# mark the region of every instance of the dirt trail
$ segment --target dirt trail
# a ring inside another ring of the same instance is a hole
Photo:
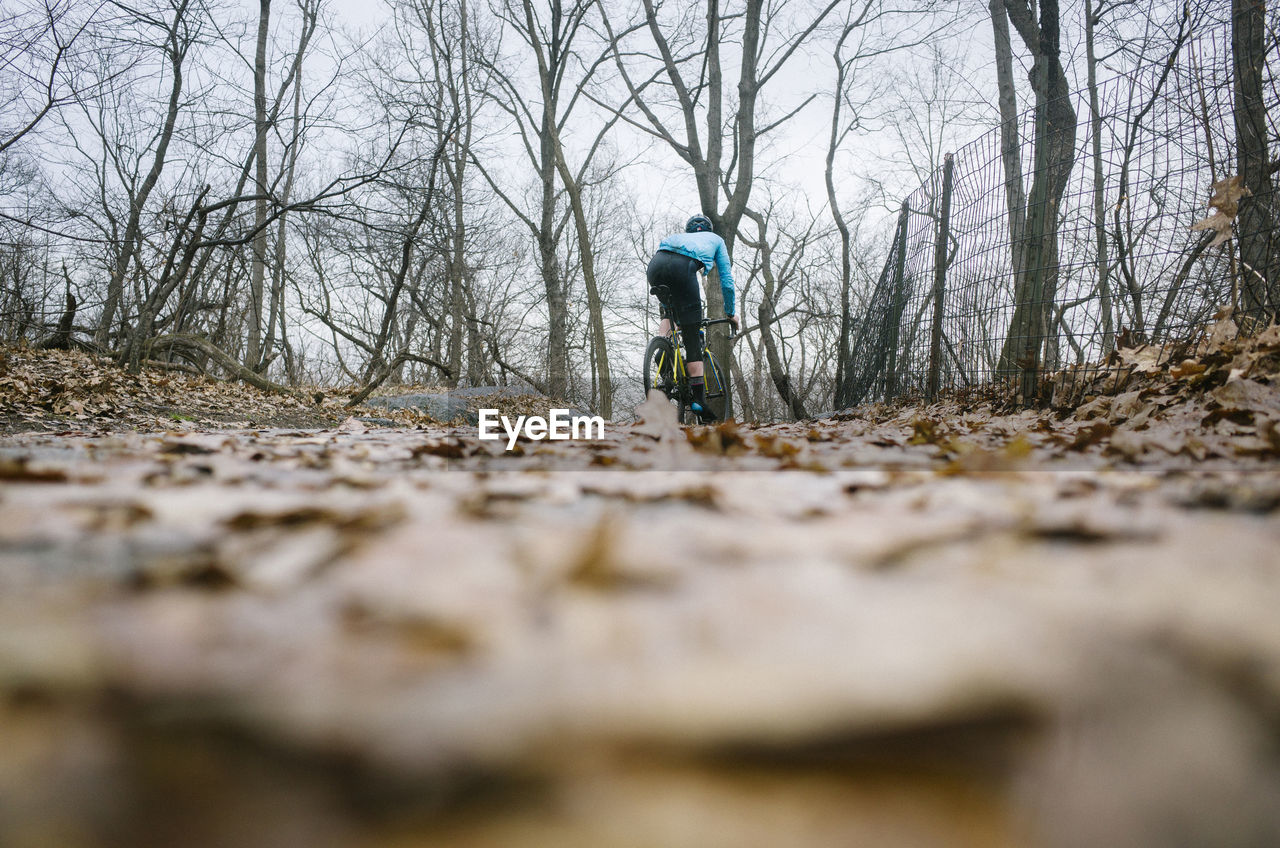
[[[1091,420],[1029,413],[1000,418],[903,409],[803,424],[682,431],[655,405],[635,427],[612,426],[600,442],[523,442],[511,453],[463,428],[377,429],[354,420],[334,429],[11,435],[0,440],[0,841],[8,846],[641,846],[1272,845],[1280,838],[1280,625],[1280,482],[1262,436],[1236,434],[1232,455],[1188,451],[1126,443]],[[1156,426],[1133,438],[1165,439]]]

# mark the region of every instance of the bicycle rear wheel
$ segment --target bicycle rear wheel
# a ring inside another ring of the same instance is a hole
[[[655,389],[662,392],[670,398],[675,391],[675,352],[668,338],[657,337],[650,341],[646,350],[643,369],[643,379],[646,396],[649,391]]]

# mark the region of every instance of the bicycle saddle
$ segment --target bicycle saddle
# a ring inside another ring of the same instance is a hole
[[[664,284],[657,284],[650,287],[650,293],[656,297],[661,302],[669,302],[671,295],[670,287]]]

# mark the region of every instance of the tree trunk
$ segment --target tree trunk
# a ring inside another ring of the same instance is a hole
[[[842,108],[848,66],[842,61],[841,49],[851,29],[846,27],[836,48],[834,56],[837,73],[833,102],[829,137],[824,167],[824,178],[830,211],[840,237],[841,259],[840,293],[841,307],[837,361],[833,394],[833,408],[842,408],[847,403],[845,389],[847,382],[846,372],[850,367],[850,336],[852,332],[851,297],[851,233],[840,207],[834,180],[834,161],[841,138]]]
[[[55,350],[69,350],[72,345],[72,331],[78,304],[71,290],[71,280],[64,261],[62,271],[66,283],[65,296],[65,309],[53,334],[43,340],[36,346],[40,349]]]
[[[540,268],[546,292],[549,316],[547,370],[547,394],[556,399],[565,399],[568,393],[568,316],[567,287],[563,281],[556,248],[554,212],[555,208],[555,181],[553,141],[549,125],[554,121],[549,110],[544,115],[541,137],[541,155],[542,203],[538,241]]]
[[[1280,241],[1277,237],[1273,189],[1268,151],[1267,109],[1263,98],[1266,22],[1264,0],[1232,0],[1232,48],[1234,72],[1234,118],[1237,140],[1237,158],[1239,173],[1252,195],[1241,199],[1239,206],[1238,229],[1243,268],[1242,303],[1245,313],[1261,322],[1276,316],[1280,306]]]
[[[595,270],[595,256],[580,185],[568,168],[557,133],[555,141],[557,166],[569,200],[575,226],[582,268],[583,280],[588,302],[593,367],[600,383],[600,399],[598,411],[606,419],[612,419],[612,405],[613,383],[608,357],[603,315],[603,307],[598,288]]]
[[[264,346],[263,359],[268,363],[272,358],[272,351],[278,334],[282,349],[288,348],[285,342],[286,327],[285,322],[284,291],[287,251],[287,213],[282,212],[278,218],[275,250],[273,260],[271,294],[266,339]],[[285,179],[281,197],[282,204],[287,206],[292,196],[301,139],[301,103],[302,87],[300,79],[295,86],[290,148],[285,169]]]
[[[450,316],[447,346],[450,373],[449,386],[456,386],[461,378],[462,369],[466,304],[465,290],[467,275],[465,247],[467,229],[465,217],[465,171],[473,127],[471,99],[470,50],[468,14],[468,2],[462,0],[459,4],[459,29],[457,40],[459,66],[457,79],[449,82],[450,96],[459,114],[467,116],[462,126],[452,137],[452,154],[446,166],[452,189],[452,240],[448,266],[448,289]]]
[[[1105,180],[1103,171],[1101,137],[1103,127],[1099,104],[1096,73],[1097,69],[1094,32],[1098,17],[1093,0],[1085,0],[1087,83],[1089,94],[1092,163],[1093,169],[1093,204],[1098,281],[1097,288],[1099,294],[1102,326],[1102,352],[1105,356],[1114,347],[1114,334],[1106,227]]]
[[[1023,171],[1021,161],[1021,142],[1008,19],[1003,0],[990,0],[989,9],[993,28],[996,62],[998,97],[1000,116],[1000,146],[1005,178],[1005,191],[1012,269],[1015,281],[1021,281],[1025,246],[1026,199],[1023,184]]]
[[[468,315],[466,327],[467,339],[467,366],[468,380],[471,385],[486,385],[492,382],[485,357],[484,342],[481,334],[477,303],[472,285],[472,278],[468,275],[465,292]]]
[[[254,76],[255,147],[256,167],[254,221],[256,232],[252,245],[248,331],[245,354],[245,366],[259,372],[262,366],[263,314],[267,240],[267,137],[268,127],[266,105],[266,56],[271,0],[260,0],[260,9],[255,56]]]
[[[772,324],[776,321],[774,308],[770,297],[766,294],[757,310],[757,315],[771,379],[780,399],[794,419],[801,420],[809,417],[802,400],[791,385],[788,373],[780,355],[772,330]]]
[[[1036,96],[1036,166],[1028,206],[1027,243],[1015,288],[1016,298],[1014,313],[1000,359],[999,372],[1008,374],[1021,370],[1024,375],[1024,395],[1029,393],[1030,382],[1041,366],[1041,352],[1056,296],[1057,280],[1059,209],[1075,156],[1076,115],[1070,101],[1069,87],[1060,59],[1059,17],[1058,0],[1041,0],[1038,22],[1032,12],[1028,0],[1003,0],[1010,20],[1035,59],[1030,76]]]

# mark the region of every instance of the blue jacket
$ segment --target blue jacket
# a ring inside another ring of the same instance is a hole
[[[719,270],[725,313],[730,316],[735,315],[735,300],[734,281],[731,270],[729,257],[724,240],[714,232],[704,231],[692,233],[675,233],[664,238],[660,244],[659,249],[675,252],[700,261],[708,274],[713,266]]]

